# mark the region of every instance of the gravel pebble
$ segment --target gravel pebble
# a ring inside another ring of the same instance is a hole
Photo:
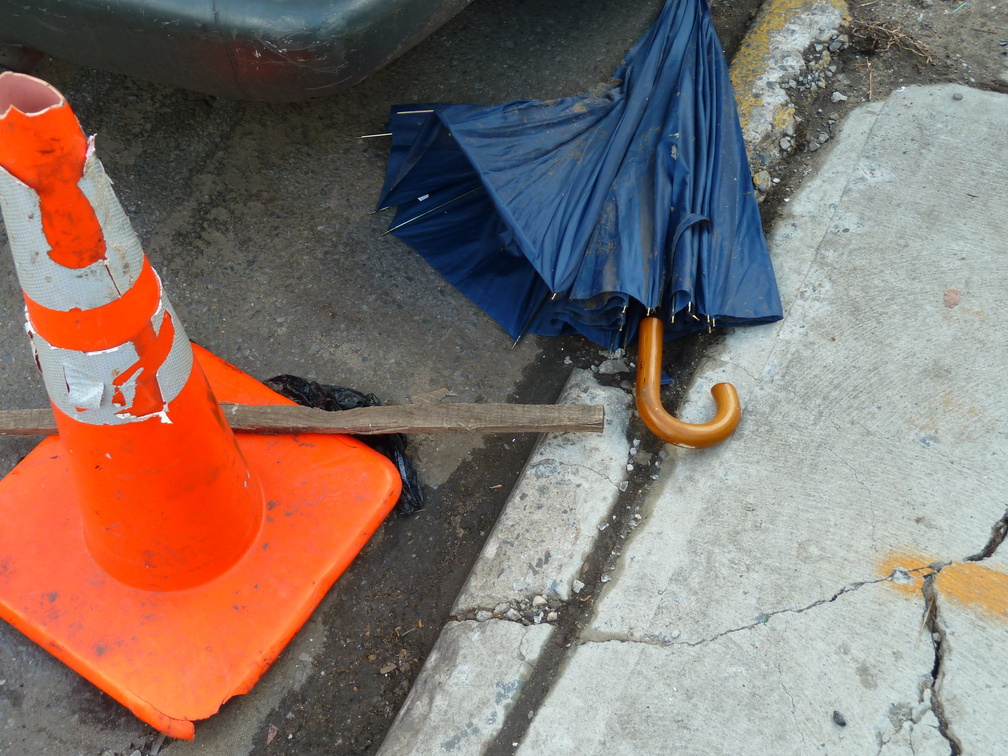
[[[629,369],[625,361],[618,359],[609,359],[600,364],[597,372],[602,375],[613,375],[628,372]]]
[[[572,589],[573,593],[578,594],[582,591],[585,585],[582,581],[575,579],[572,583]]]

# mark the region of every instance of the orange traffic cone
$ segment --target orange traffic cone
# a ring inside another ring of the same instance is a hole
[[[233,435],[216,399],[249,404],[286,403],[283,398],[203,350],[191,346],[102,169],[64,97],[45,82],[17,73],[0,75],[0,203],[26,305],[28,333],[55,413],[60,436],[48,438],[0,483],[0,616],[126,705],[141,718],[174,737],[193,738],[193,721],[212,715],[227,698],[250,689],[386,515],[398,496],[399,478],[389,461],[348,437]]]

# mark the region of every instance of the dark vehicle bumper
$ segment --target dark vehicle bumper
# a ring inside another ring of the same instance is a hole
[[[51,56],[98,68],[219,96],[264,101],[293,101],[328,95],[351,86],[408,50],[466,6],[472,0],[111,0],[0,0],[0,43],[41,51]]]

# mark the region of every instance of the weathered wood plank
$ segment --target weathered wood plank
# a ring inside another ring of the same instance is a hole
[[[570,404],[548,405],[495,404],[454,404],[380,406],[330,412],[293,405],[266,405],[260,406],[224,404],[222,408],[232,428],[239,431],[265,433],[300,433],[307,432],[373,435],[388,433],[424,434],[439,433],[602,432],[604,423],[603,406]],[[57,431],[50,409],[0,410],[0,436],[52,435]]]

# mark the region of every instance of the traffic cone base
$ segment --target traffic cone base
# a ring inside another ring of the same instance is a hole
[[[392,508],[399,494],[400,479],[393,465],[384,457],[350,437],[313,434],[267,435],[240,433],[235,436],[253,474],[266,493],[263,525],[248,551],[229,570],[200,586],[180,590],[154,591],[135,588],[111,578],[94,560],[85,542],[82,516],[59,436],[48,437],[0,482],[0,616],[154,727],[174,738],[192,739],[195,721],[212,716],[229,697],[248,692],[300,627]],[[251,377],[195,346],[196,357],[219,401],[249,404],[290,403]]]

